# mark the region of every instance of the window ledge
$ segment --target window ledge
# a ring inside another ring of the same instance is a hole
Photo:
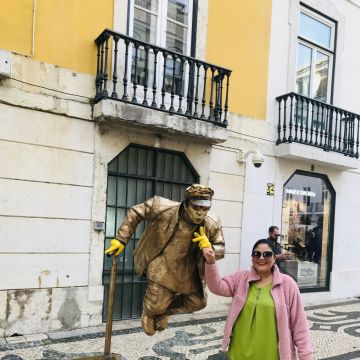
[[[275,156],[280,158],[298,160],[304,161],[311,164],[315,163],[328,166],[342,170],[358,169],[360,164],[359,163],[359,159],[353,158],[340,154],[333,152],[328,152],[314,147],[301,144],[297,143],[283,143],[285,144],[280,144],[275,147]]]
[[[123,125],[131,127],[136,126],[158,132],[170,133],[196,137],[197,142],[201,140],[214,144],[223,142],[228,139],[228,131],[223,127],[215,125],[209,122],[194,119],[190,119],[183,116],[174,115],[164,112],[121,102],[109,99],[104,99],[94,105],[93,113],[95,121]]]

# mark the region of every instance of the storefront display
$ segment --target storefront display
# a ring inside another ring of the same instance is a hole
[[[305,172],[301,171],[297,171],[288,181],[284,186],[283,193],[282,234],[281,245],[284,249],[293,253],[293,260],[284,261],[282,265],[283,270],[295,279],[301,289],[308,289],[312,288],[316,289],[329,287],[329,277],[331,265],[331,243],[332,235],[333,215],[335,199],[335,192],[327,177],[323,175]]]

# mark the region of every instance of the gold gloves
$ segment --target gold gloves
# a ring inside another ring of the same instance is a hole
[[[116,239],[112,239],[110,243],[110,247],[105,251],[105,254],[107,254],[115,252],[114,256],[115,255],[116,256],[120,255],[123,250],[126,247]]]
[[[193,242],[198,242],[198,245],[200,249],[207,248],[212,248],[211,244],[208,239],[204,231],[204,228],[201,226],[199,230],[200,230],[200,234],[199,234],[196,232],[194,232],[195,238],[192,239]]]

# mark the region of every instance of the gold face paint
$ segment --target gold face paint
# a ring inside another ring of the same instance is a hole
[[[207,214],[210,209],[210,207],[201,206],[193,204],[192,204],[190,200],[188,204],[184,206],[185,210],[184,215],[185,220],[191,223],[196,224],[201,224],[204,220]]]

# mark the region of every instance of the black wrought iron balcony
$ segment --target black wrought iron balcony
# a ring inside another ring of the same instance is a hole
[[[133,104],[212,123],[226,128],[227,124],[228,102],[230,70],[150,44],[116,32],[105,29],[95,41],[98,48],[97,57],[96,93],[94,101],[98,102],[108,98]]]
[[[333,106],[292,92],[278,97],[276,99],[278,103],[278,135],[277,144],[296,142],[320,148],[326,151],[332,151],[340,153],[350,157],[359,158],[359,129],[360,115]]]

